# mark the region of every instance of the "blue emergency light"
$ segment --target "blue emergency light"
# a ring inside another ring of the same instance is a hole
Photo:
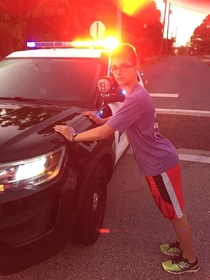
[[[67,42],[64,41],[60,42],[27,42],[27,47],[32,48],[61,48],[74,47],[74,42]]]

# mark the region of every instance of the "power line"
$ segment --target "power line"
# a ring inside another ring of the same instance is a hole
[[[202,12],[194,9],[183,6],[173,2],[172,0],[171,2],[174,6],[178,6],[178,7],[192,11],[198,13],[206,15],[210,14],[208,13]]]

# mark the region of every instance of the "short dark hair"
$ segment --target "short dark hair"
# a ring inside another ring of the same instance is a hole
[[[128,43],[122,43],[111,52],[110,57],[111,59],[117,57],[125,57],[129,59],[133,65],[137,65],[138,63],[138,57],[135,49],[134,46]]]

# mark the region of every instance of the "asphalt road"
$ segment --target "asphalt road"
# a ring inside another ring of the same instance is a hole
[[[26,253],[14,257],[10,264],[4,259],[0,259],[0,279],[7,280],[89,280],[167,280],[171,279],[210,280],[210,190],[209,186],[210,178],[210,116],[201,117],[197,115],[181,114],[176,112],[171,114],[163,113],[158,115],[161,133],[168,137],[175,145],[180,156],[181,171],[186,205],[186,211],[193,230],[195,248],[202,267],[197,274],[172,275],[167,273],[161,268],[161,262],[168,260],[159,250],[159,245],[164,242],[173,241],[175,237],[169,222],[163,218],[154,203],[144,178],[140,173],[129,149],[122,158],[109,185],[108,192],[107,207],[104,224],[104,230],[95,244],[89,247],[80,246],[66,243],[63,238],[50,245],[42,244]],[[201,90],[195,94],[190,95],[193,89],[189,83],[195,77],[193,72],[185,71],[191,67],[196,71],[196,64],[199,70],[204,67],[203,62],[196,58],[186,57],[175,58],[173,57],[162,60],[157,64],[146,69],[147,77],[151,80],[154,74],[158,76],[159,83],[155,86],[155,82],[148,84],[152,93],[178,94],[178,97],[168,98],[153,97],[157,108],[167,108],[204,111],[208,112],[210,105],[210,94],[206,95],[206,87],[210,93],[209,81],[210,67],[203,72],[204,77],[207,70],[208,78],[201,77],[193,87],[200,87],[205,81],[205,90]],[[182,71],[181,75],[185,83],[178,85],[179,67],[182,63]],[[168,68],[170,64],[176,69],[168,76],[168,71],[162,71]],[[164,88],[162,80],[164,76],[167,81]],[[188,103],[189,96],[195,96]],[[157,69],[162,69],[160,75]]]

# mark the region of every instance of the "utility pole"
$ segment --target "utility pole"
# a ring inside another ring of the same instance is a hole
[[[160,54],[160,58],[162,56],[163,48],[164,33],[165,29],[165,22],[166,16],[167,4],[167,0],[163,0],[165,4],[164,13],[163,25],[163,29],[161,41]]]
[[[169,29],[170,19],[170,15],[172,11],[171,10],[171,3],[169,2],[168,17],[167,31],[167,35],[166,48],[166,55],[168,55],[168,43],[169,37],[168,39]]]
[[[178,47],[178,40],[177,42],[178,30],[179,26],[176,26],[176,31],[175,35],[176,41],[176,47]]]
[[[120,0],[118,0],[117,9],[117,27],[116,29],[118,38],[121,42],[122,38],[122,12],[120,2]]]

